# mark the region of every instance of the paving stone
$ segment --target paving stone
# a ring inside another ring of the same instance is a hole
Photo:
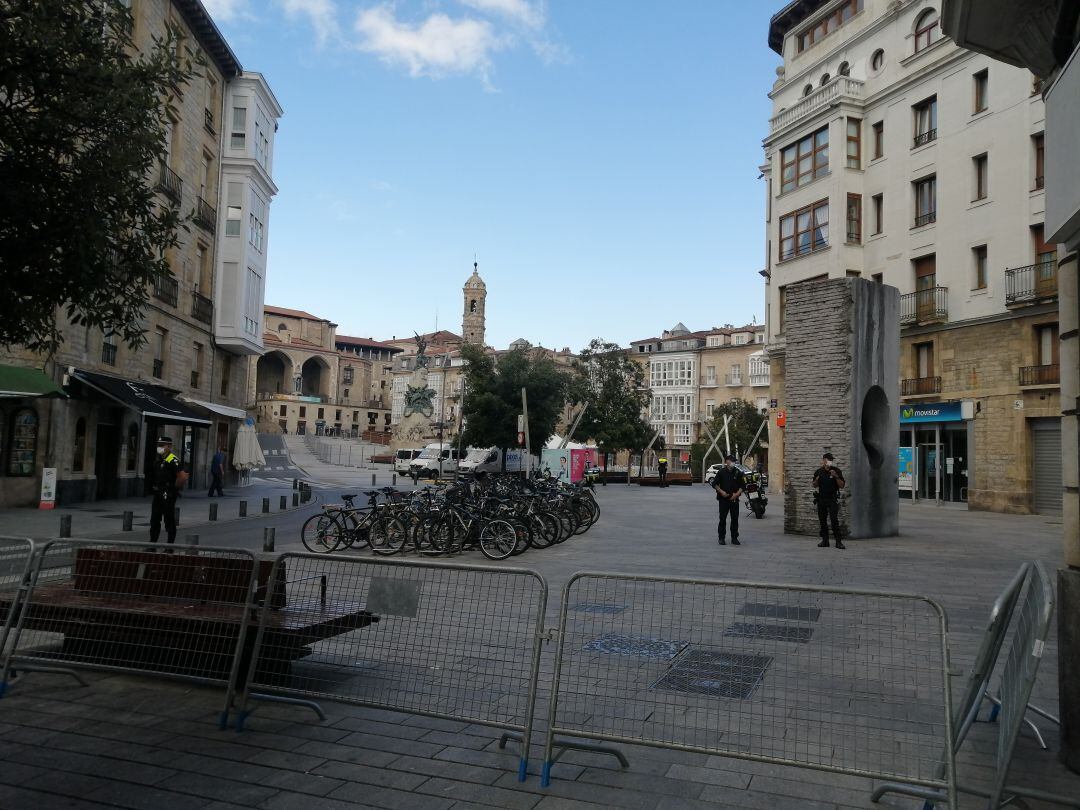
[[[409,756],[405,756],[395,760],[386,767],[391,769],[429,776],[440,776],[484,784],[492,784],[505,774],[505,769],[490,768],[450,761]]]
[[[217,778],[198,773],[181,773],[158,784],[158,788],[241,804],[253,806],[270,798],[278,793],[276,789],[247,784],[242,782]],[[306,795],[302,797],[310,803],[311,797]]]
[[[312,741],[297,749],[298,754],[343,762],[356,762],[375,766],[386,765],[399,757],[400,753],[325,742]]]
[[[35,781],[35,777],[47,772],[47,769],[37,766],[14,761],[4,752],[4,761],[0,767],[0,784],[13,786]]]
[[[424,775],[355,763],[329,762],[316,769],[314,773],[354,783],[360,783],[370,785],[377,785],[405,791],[411,790],[425,781],[428,777]]]
[[[470,748],[476,750],[483,750],[491,744],[494,736],[496,740],[499,734],[497,730],[489,729],[487,736],[479,736],[461,732],[455,733],[434,730],[425,732],[423,736],[419,738],[422,742],[445,746],[450,746],[462,748]]]
[[[85,798],[94,801],[99,801],[108,805],[133,810],[200,810],[206,807],[206,799],[147,786],[116,781],[90,792]]]
[[[367,734],[374,734],[412,740],[418,739],[429,733],[427,729],[406,725],[400,722],[385,722],[356,717],[347,717],[335,723],[333,727],[347,730],[351,732],[359,732]]]
[[[283,736],[326,742],[336,742],[347,736],[350,732],[346,730],[325,726],[301,724],[293,724],[285,727],[278,732]]]
[[[535,795],[514,790],[434,777],[420,785],[417,792],[424,793],[450,799],[472,801],[504,808],[508,810],[528,810],[538,804],[540,797]]]
[[[0,785],[0,808],[15,810],[30,809],[39,810],[109,810],[110,805],[85,800],[69,796],[58,795],[40,790],[14,786]]]
[[[179,756],[175,763],[176,767],[185,771],[197,773],[259,785],[321,796],[327,794],[341,785],[340,781],[317,775],[259,765],[248,762],[238,762],[188,753]]]
[[[704,785],[694,782],[631,771],[616,771],[588,768],[577,778],[577,782],[585,782],[628,790],[635,790],[641,792],[677,796],[685,798],[697,798],[701,793]]]
[[[47,760],[50,770],[89,775],[107,774],[112,779],[144,785],[153,785],[176,773],[176,771],[151,765],[61,750],[54,748],[46,752],[41,749],[28,749],[13,755],[10,759],[30,766]]]
[[[384,751],[393,752],[404,755],[433,756],[446,746],[417,741],[357,732],[353,732],[338,742],[344,745],[351,745]]]
[[[366,807],[376,807],[388,810],[447,810],[454,802],[450,800],[413,792],[401,791],[383,787],[359,784],[347,784],[333,793],[329,798],[340,799],[354,803],[349,806],[354,808],[358,805]],[[278,808],[268,808],[268,810],[278,810]]]
[[[261,750],[251,757],[248,762],[269,767],[304,772],[309,772],[320,765],[327,761],[325,757],[310,756],[292,751],[287,752],[271,750]]]

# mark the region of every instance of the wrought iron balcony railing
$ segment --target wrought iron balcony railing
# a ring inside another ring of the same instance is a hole
[[[1055,298],[1058,293],[1057,262],[1052,260],[1022,267],[1006,269],[1006,304],[1011,306],[1037,302],[1037,301]]]
[[[913,227],[917,228],[929,224],[936,222],[936,209],[917,216],[916,216]]]
[[[930,129],[925,132],[917,134],[914,138],[913,148],[921,146],[936,140],[937,134],[936,128],[934,129]]]
[[[174,276],[162,274],[155,278],[153,285],[153,293],[154,297],[174,307],[178,305],[178,291],[179,285],[178,281]]]
[[[205,323],[211,323],[213,319],[213,304],[210,298],[196,292],[193,293],[192,310],[192,316],[196,319]]]
[[[940,376],[935,376],[931,377],[924,377],[904,379],[901,382],[901,396],[915,396],[933,394],[937,394],[941,392],[941,380]]]
[[[1060,384],[1060,364],[1055,364],[1042,365],[1019,368],[1019,386],[1056,385]]]
[[[900,324],[909,325],[924,323],[939,322],[947,321],[948,313],[948,287],[933,287],[900,296]]]
[[[178,204],[181,201],[182,193],[182,181],[179,175],[162,162],[158,180],[158,189],[164,194]]]
[[[206,230],[210,233],[214,233],[216,229],[217,210],[200,196],[196,198],[196,204],[193,217],[195,223]]]

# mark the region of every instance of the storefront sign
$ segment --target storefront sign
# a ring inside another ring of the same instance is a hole
[[[961,402],[949,402],[947,403],[932,403],[901,406],[900,419],[901,424],[963,421]]]
[[[912,490],[914,486],[914,448],[908,447],[901,447],[899,450],[899,463],[898,488],[904,490]]]
[[[40,495],[39,509],[53,509],[55,505],[57,474],[57,468],[44,468],[42,472],[42,477]]]

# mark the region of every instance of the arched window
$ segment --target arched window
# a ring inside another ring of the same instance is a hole
[[[139,434],[139,430],[138,423],[134,422],[129,425],[126,442],[126,470],[133,473],[137,467],[137,461]]]
[[[820,86],[824,86],[829,82],[831,78],[830,74],[826,73],[821,76],[820,82]]]
[[[83,472],[85,464],[86,438],[86,419],[81,417],[77,421],[75,431],[73,455],[72,468],[73,472]]]
[[[812,93],[814,88],[812,84],[806,84],[803,90],[803,95],[804,97],[808,96]]]
[[[919,52],[937,40],[940,36],[939,18],[936,9],[927,9],[918,18],[915,27],[915,53]]]
[[[877,72],[881,70],[884,64],[885,54],[882,49],[878,49],[872,54],[870,64],[872,72]]]
[[[838,75],[843,76],[850,76],[850,67],[849,62],[845,61],[840,64],[838,68]]]
[[[278,328],[277,326],[277,331],[286,331],[288,328],[286,324],[284,323],[279,323]]]
[[[36,447],[38,435],[38,418],[35,410],[31,408],[20,408],[13,413],[10,434],[10,441],[8,459],[8,474],[12,476],[32,476],[35,470],[36,460]]]
[[[474,298],[470,304],[470,311],[471,313],[475,313],[477,308],[477,302]]]

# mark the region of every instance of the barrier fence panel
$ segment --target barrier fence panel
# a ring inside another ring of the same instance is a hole
[[[955,807],[946,618],[939,604],[918,596],[852,590],[591,573],[574,575],[563,590],[553,695],[546,739],[542,783],[549,784],[557,735],[693,751],[943,788]]]
[[[205,547],[194,549],[178,545],[63,539],[43,544],[30,573],[30,584],[8,641],[8,653],[3,662],[5,681],[9,670],[73,672],[78,669],[136,672],[228,686],[239,671],[245,640],[254,641],[253,606],[256,588],[262,596],[273,563],[257,563],[250,551]]]
[[[31,566],[35,547],[33,541],[24,537],[0,536],[0,697],[5,693],[7,682],[7,677],[8,637],[19,614],[19,606],[24,601],[29,585]]]
[[[285,554],[278,557],[275,589],[285,589],[285,598],[272,600],[261,610],[256,648],[239,702],[238,729],[242,726],[253,699],[283,700],[317,706],[316,700],[329,700],[476,723],[521,733],[523,740],[518,779],[525,779],[548,588],[539,573],[520,569],[304,554]]]

